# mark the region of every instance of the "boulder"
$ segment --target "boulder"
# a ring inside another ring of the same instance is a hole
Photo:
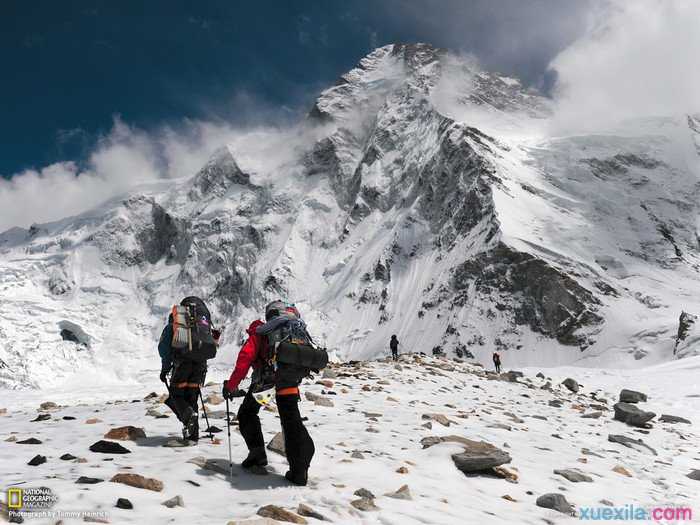
[[[636,391],[626,389],[622,389],[619,395],[619,401],[626,403],[632,403],[647,402],[647,395],[643,393]]]
[[[268,518],[279,521],[295,523],[296,524],[307,524],[307,520],[300,516],[290,511],[274,505],[266,505],[257,510],[257,514],[262,517]]]
[[[506,452],[488,443],[467,440],[471,442],[464,444],[464,452],[452,455],[452,459],[456,467],[461,471],[465,473],[471,473],[481,471],[502,465],[511,461],[510,455]]]
[[[644,411],[632,404],[623,402],[618,402],[613,406],[615,414],[614,415],[614,419],[628,424],[632,426],[641,427],[643,428],[647,422],[654,418],[656,413]]]
[[[279,431],[267,445],[267,449],[271,451],[279,454],[286,457],[285,447],[284,442],[284,438],[283,434]]]
[[[166,508],[185,507],[184,500],[181,495],[177,495],[161,503],[162,505],[168,507]]]
[[[621,465],[616,465],[616,466],[612,468],[612,471],[625,476],[628,477],[633,477],[631,473],[631,472]]]
[[[108,431],[104,436],[107,439],[111,439],[125,441],[130,440],[135,441],[139,439],[145,439],[146,435],[144,429],[132,426],[125,426],[121,427],[114,428]]]
[[[118,443],[110,441],[100,440],[90,446],[89,450],[96,453],[117,454],[125,454],[132,452]]]
[[[565,387],[573,393],[578,393],[580,386],[576,380],[572,378],[566,378],[562,383]]]
[[[118,473],[110,479],[110,482],[121,483],[133,487],[159,492],[163,490],[163,482],[153,478],[147,478],[138,474],[130,473]]]
[[[409,500],[413,499],[408,485],[403,485],[394,492],[386,494],[386,496],[396,499]]]
[[[563,406],[563,402],[559,400],[551,400],[548,402],[548,406],[557,408],[561,408]]]
[[[328,521],[328,519],[323,515],[317,512],[309,506],[303,503],[299,503],[297,510],[297,512],[300,516],[313,518],[322,521]]]
[[[435,413],[429,413],[421,415],[423,420],[432,420],[444,426],[449,427],[452,422],[443,414]]]
[[[635,439],[622,435],[609,435],[607,441],[620,444],[628,448],[642,452],[649,452],[653,455],[658,455],[656,451],[652,448],[644,443],[641,439]]]
[[[43,464],[47,462],[47,460],[46,456],[40,455],[35,455],[27,464],[30,466],[37,466]]]
[[[547,493],[537,498],[536,505],[540,507],[554,510],[568,515],[572,515],[572,506],[566,499],[564,495],[557,493]]]
[[[592,482],[593,480],[591,477],[577,469],[554,469],[553,473],[561,476],[570,481],[575,483],[580,482]]]
[[[46,401],[46,402],[41,403],[39,407],[39,410],[44,411],[54,410],[59,408],[59,406],[55,403],[50,401]]]
[[[128,499],[124,498],[118,498],[117,503],[116,501],[115,507],[122,509],[129,510],[133,509],[133,504]]]
[[[85,424],[96,424],[101,422],[103,421],[98,418],[92,417],[94,418],[88,418],[85,422]]]
[[[49,420],[51,419],[51,415],[49,414],[40,414],[34,419],[30,421],[33,422],[39,422]]]
[[[584,418],[591,419],[597,419],[599,418],[604,414],[600,411],[596,411],[590,413],[584,414],[580,417]]]
[[[68,453],[61,455],[59,459],[61,460],[68,461],[77,459],[77,457],[72,455]]]
[[[326,397],[319,396],[315,399],[314,404],[317,406],[330,407],[334,407],[333,401]]]
[[[699,481],[700,481],[700,470],[694,470],[689,473],[685,476],[692,480]]]
[[[17,441],[15,442],[18,444],[28,444],[33,445],[38,444],[42,444],[42,441],[32,437],[25,440]]]
[[[349,502],[353,507],[364,512],[374,511],[378,511],[379,509],[375,504],[373,499],[367,498],[360,498]]]
[[[678,423],[691,424],[693,423],[689,420],[682,417],[664,414],[662,414],[659,419],[659,421],[673,424]]]
[[[85,476],[81,476],[76,480],[75,484],[95,484],[103,482],[105,480],[98,478],[94,478]]]

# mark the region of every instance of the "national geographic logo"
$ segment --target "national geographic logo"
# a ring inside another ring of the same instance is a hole
[[[59,499],[49,488],[40,487],[38,488],[11,488],[7,490],[7,506],[10,511],[29,511],[50,509]]]

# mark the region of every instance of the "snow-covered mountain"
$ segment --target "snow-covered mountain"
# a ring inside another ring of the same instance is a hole
[[[71,380],[83,383],[134,380],[138,371],[159,367],[154,345],[170,306],[187,293],[203,296],[227,332],[219,363],[232,363],[244,326],[259,315],[266,302],[280,297],[297,303],[318,340],[343,359],[369,358],[386,352],[389,336],[396,333],[406,351],[440,351],[488,360],[492,351],[500,350],[505,366],[571,364],[631,366],[673,359],[680,311],[695,311],[700,286],[697,229],[700,163],[700,117],[646,117],[597,134],[557,136],[547,132],[552,109],[550,101],[522,87],[517,80],[482,71],[471,61],[422,44],[379,47],[319,96],[304,123],[274,136],[251,134],[235,143],[223,145],[193,178],[147,185],[79,216],[0,234],[0,384],[7,386],[45,386]]]

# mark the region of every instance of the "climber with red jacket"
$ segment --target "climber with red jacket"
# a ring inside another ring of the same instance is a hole
[[[274,301],[266,306],[266,324],[259,320],[253,321],[247,330],[248,338],[239,352],[234,370],[223,386],[223,394],[226,399],[245,396],[238,412],[239,428],[249,450],[248,456],[242,463],[242,468],[263,467],[267,465],[266,450],[259,417],[260,408],[270,400],[264,393],[274,389],[276,402],[281,422],[289,470],[284,477],[296,485],[307,485],[308,469],[315,450],[314,444],[303,423],[298,407],[299,397],[299,384],[307,372],[300,368],[278,365],[275,359],[271,358],[273,349],[283,341],[295,337],[309,336],[296,308],[281,301]],[[247,393],[238,388],[252,366],[253,370],[251,385]]]

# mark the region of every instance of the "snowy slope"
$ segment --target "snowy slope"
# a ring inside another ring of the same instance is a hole
[[[381,356],[393,332],[408,350],[473,356],[484,363],[498,349],[508,365],[565,364],[643,366],[672,359],[680,311],[697,311],[697,216],[700,128],[696,118],[643,118],[597,135],[554,137],[547,133],[551,104],[513,79],[482,71],[468,60],[424,44],[387,46],[374,51],[318,98],[306,120],[295,128],[274,133],[253,132],[221,147],[194,177],[141,188],[81,216],[0,234],[0,289],[4,298],[0,327],[0,381],[7,387],[48,386],[79,381],[136,382],[140,371],[158,369],[154,345],[170,304],[187,294],[199,294],[210,304],[218,322],[226,327],[224,348],[214,366],[227,367],[233,360],[245,325],[261,313],[264,303],[280,297],[297,303],[318,341],[327,345],[340,360]],[[69,330],[79,342],[63,340]]]
[[[189,461],[200,456],[228,470],[228,455],[225,432],[217,434],[219,445],[204,439],[196,447],[172,448],[161,446],[180,433],[177,420],[144,415],[148,409],[170,414],[157,398],[143,400],[150,390],[163,391],[150,376],[139,386],[92,389],[88,398],[79,386],[47,392],[13,392],[4,398],[8,411],[0,417],[0,471],[6,486],[48,487],[61,498],[54,511],[104,512],[111,523],[226,523],[255,517],[259,507],[272,504],[295,512],[302,502],[335,523],[429,524],[568,523],[573,518],[535,505],[536,498],[547,492],[562,493],[580,515],[581,507],[667,506],[690,507],[697,523],[697,482],[685,476],[700,465],[697,357],[640,370],[614,371],[580,368],[545,369],[546,380],[535,376],[539,369],[528,369],[518,383],[499,380],[477,367],[450,360],[405,355],[398,366],[390,362],[371,362],[333,367],[338,377],[326,386],[311,381],[302,391],[331,400],[333,407],[302,401],[301,409],[317,447],[308,487],[290,487],[282,477],[287,467],[284,457],[269,451],[268,476],[245,473],[236,463],[232,482],[220,472],[200,468]],[[423,448],[423,438],[450,435],[488,442],[507,451],[513,460],[503,466],[518,477],[515,483],[486,473],[467,477],[455,468],[450,456],[462,450],[455,442]],[[692,424],[657,422],[642,432],[612,419],[611,407],[623,387],[641,390],[650,397],[640,408],[687,418]],[[92,453],[88,448],[112,428],[124,425],[144,427],[146,439],[119,442],[132,453],[121,455]],[[138,474],[164,482],[159,493],[108,481],[117,473]],[[350,505],[360,487],[373,492],[378,511],[361,511]],[[641,439],[659,455],[607,441],[610,434]],[[262,411],[261,416],[267,441],[279,431],[279,421],[274,412]],[[232,429],[233,458],[237,464],[246,455],[245,445],[234,422]],[[594,481],[574,483],[554,473],[553,469],[579,469]],[[207,406],[213,424],[224,429],[223,404]],[[558,384],[570,374],[583,385],[577,395]],[[403,485],[409,485],[410,501],[388,497]],[[180,494],[185,507],[166,508],[161,503]],[[116,498],[129,498],[134,510],[115,509]],[[34,467],[25,464],[38,453],[47,457],[47,463]],[[75,484],[81,475],[104,481],[93,485]],[[58,402],[60,408],[36,411],[42,401]],[[440,414],[448,419],[449,428],[423,415]],[[39,413],[50,414],[50,420],[31,422]],[[58,459],[66,452],[86,461]],[[34,445],[16,443],[32,437],[42,442]],[[581,417],[599,410],[603,413],[598,419]],[[631,477],[612,470],[623,466]],[[541,389],[550,378],[553,391]],[[213,386],[204,394],[219,392]],[[54,524],[55,520],[30,520]],[[561,409],[549,404],[559,400]],[[307,517],[309,524],[321,522]]]

